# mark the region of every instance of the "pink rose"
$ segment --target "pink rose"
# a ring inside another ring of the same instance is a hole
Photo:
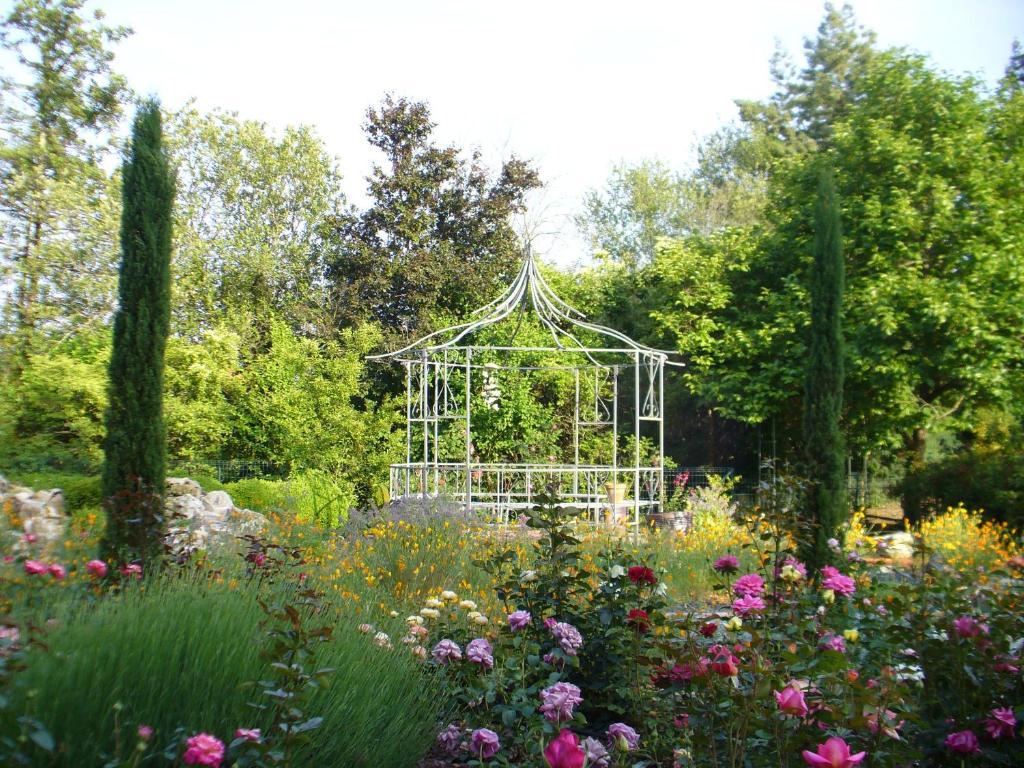
[[[481,728],[473,731],[470,736],[469,743],[469,750],[475,756],[481,759],[488,759],[494,756],[500,749],[500,741],[498,735],[492,730],[485,728]]]
[[[759,596],[763,594],[765,589],[765,585],[761,575],[754,573],[743,575],[733,583],[733,590],[736,595],[741,597],[754,596]]]
[[[516,632],[528,626],[531,621],[531,615],[528,611],[522,610],[517,610],[508,615],[508,621],[511,631]]]
[[[820,643],[819,648],[823,650],[832,650],[841,653],[845,653],[847,649],[843,637],[829,633]]]
[[[213,768],[219,768],[224,758],[224,745],[218,738],[206,733],[201,733],[189,738],[186,743],[187,747],[183,757],[184,764],[193,765],[209,766]]]
[[[108,572],[108,566],[104,561],[96,559],[86,562],[86,570],[92,575],[98,578],[102,578],[106,576]]]
[[[48,572],[57,580],[63,580],[67,575],[66,569],[60,565],[55,563],[48,566]]]
[[[779,710],[786,714],[801,717],[805,717],[809,711],[802,691],[798,688],[796,683],[792,682],[781,691],[775,691],[775,696]]]
[[[830,737],[825,743],[818,745],[817,751],[813,753],[807,750],[801,752],[806,765],[823,768],[851,768],[861,762],[867,754],[863,751],[851,756],[849,745],[842,739],[836,737]]]
[[[963,730],[963,731],[952,733],[945,738],[944,743],[947,748],[952,751],[964,755],[975,754],[980,753],[981,749],[976,735],[970,730]]]
[[[765,602],[761,597],[754,595],[746,595],[739,598],[733,602],[732,607],[733,611],[741,617],[745,617],[752,613],[757,613],[765,610],[766,606]]]
[[[739,567],[739,562],[737,557],[733,555],[725,555],[715,560],[712,567],[716,571],[720,573],[733,573],[737,571]]]
[[[452,662],[461,660],[462,656],[461,650],[455,642],[449,639],[441,639],[435,646],[431,653],[432,657],[441,664],[448,664]]]
[[[123,566],[121,569],[121,573],[126,576],[131,576],[136,579],[141,579],[143,571],[141,565],[133,563]]]
[[[738,667],[740,660],[732,654],[729,648],[721,645],[710,646],[709,651],[712,655],[711,668],[718,674],[722,676],[731,677],[736,676],[739,670]]]
[[[586,755],[580,744],[578,737],[570,731],[563,729],[555,739],[550,742],[544,751],[544,758],[550,768],[583,768]]]
[[[984,722],[984,726],[987,733],[992,739],[1009,738],[1014,738],[1017,722],[1012,709],[1008,708],[994,708]]]
[[[155,730],[150,725],[139,725],[137,729],[137,735],[141,741],[148,742],[151,738]]]
[[[563,681],[554,684],[540,692],[542,703],[540,709],[546,719],[557,724],[572,719],[574,714],[574,708],[582,702],[581,689],[575,685]]]
[[[953,624],[956,634],[962,638],[972,638],[977,637],[983,634],[987,635],[989,630],[987,625],[979,622],[972,616],[963,615],[954,620]]]
[[[616,747],[623,751],[631,751],[638,748],[640,739],[638,733],[631,727],[623,723],[620,722],[611,724],[607,731],[607,739],[609,746]]]
[[[40,575],[45,574],[49,571],[47,565],[39,561],[33,560],[26,560],[23,565],[25,572],[30,575]]]
[[[825,566],[820,570],[824,578],[821,585],[823,589],[830,590],[839,595],[848,596],[854,594],[856,587],[855,581],[851,578],[842,574],[835,568],[831,566]]]

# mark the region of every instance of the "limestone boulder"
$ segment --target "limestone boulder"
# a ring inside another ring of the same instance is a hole
[[[190,478],[172,478],[166,478],[166,496],[176,496],[189,495],[197,498],[202,496],[202,488],[198,482]]]
[[[65,503],[63,491],[58,488],[47,490],[40,490],[35,493],[33,498],[43,503],[63,515],[65,511]]]
[[[165,509],[172,523],[176,520],[184,520],[188,521],[204,515],[206,510],[201,498],[187,494],[178,496],[168,496],[165,501]]]
[[[220,521],[226,520],[234,508],[234,504],[229,494],[224,491],[212,491],[202,496],[202,502],[210,518]]]

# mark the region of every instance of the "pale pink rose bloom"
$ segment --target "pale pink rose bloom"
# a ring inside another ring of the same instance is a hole
[[[849,745],[843,739],[836,737],[830,737],[826,742],[818,746],[816,753],[805,750],[801,753],[805,763],[816,768],[851,768],[864,760],[866,752],[851,754]]]

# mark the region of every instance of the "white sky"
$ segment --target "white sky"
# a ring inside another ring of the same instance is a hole
[[[818,0],[631,1],[443,0],[98,0],[86,8],[104,8],[109,22],[132,26],[136,33],[118,46],[115,66],[139,93],[156,95],[171,109],[194,97],[200,108],[222,107],[275,126],[312,124],[339,160],[350,200],[363,203],[366,173],[374,159],[360,129],[366,109],[388,92],[428,101],[442,141],[481,148],[493,168],[510,152],[534,160],[548,185],[533,214],[564,234],[539,246],[563,264],[583,257],[585,250],[569,220],[586,189],[602,185],[614,163],[656,156],[679,168],[689,163],[696,138],[735,118],[734,98],[763,98],[772,92],[767,63],[777,40],[800,61],[802,38],[813,35],[824,11]],[[877,33],[881,45],[903,45],[931,56],[938,67],[956,73],[971,72],[993,83],[1003,72],[1014,36],[1024,37],[1024,3],[1020,0],[854,0],[857,20]]]

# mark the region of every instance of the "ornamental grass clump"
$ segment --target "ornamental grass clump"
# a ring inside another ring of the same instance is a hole
[[[231,587],[225,582],[180,576],[147,581],[89,607],[71,600],[55,609],[55,625],[45,634],[45,646],[31,650],[14,692],[16,709],[33,712],[50,730],[56,742],[54,766],[100,765],[114,755],[118,742],[135,743],[128,735],[141,725],[151,729],[147,742],[160,751],[169,745],[180,757],[187,748],[184,738],[208,733],[230,748],[235,731],[270,733],[276,720],[273,709],[255,710],[250,703],[268,704],[257,683],[274,679],[268,661],[260,657],[269,645],[265,616],[256,600],[295,606],[299,587],[284,580],[257,591],[254,582]],[[316,649],[308,668],[333,670],[310,691],[302,706],[306,719],[323,718],[295,750],[295,766],[310,760],[338,765],[412,766],[433,740],[443,698],[430,677],[416,673],[415,660],[395,650],[391,654],[367,642],[355,628],[342,623]],[[337,614],[327,605],[311,625],[338,624]]]

